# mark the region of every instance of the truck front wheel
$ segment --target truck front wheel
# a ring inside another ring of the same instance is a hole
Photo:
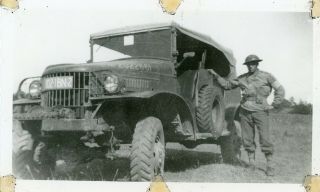
[[[160,120],[154,117],[147,117],[137,123],[135,129],[133,137],[131,154],[130,157],[130,173],[132,181],[151,181],[154,176],[163,174],[164,169],[165,151],[165,144],[163,128],[162,124]]]
[[[54,158],[47,155],[48,153],[46,144],[43,142],[35,141],[29,131],[23,129],[20,121],[14,119],[13,124],[13,157],[13,172],[17,178],[22,179],[46,179],[50,177],[52,173],[54,166]]]

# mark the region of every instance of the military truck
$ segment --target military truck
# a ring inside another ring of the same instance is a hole
[[[57,165],[56,161],[61,159],[60,150],[69,147],[74,151],[89,144],[100,150],[105,150],[107,157],[114,159],[115,153],[123,143],[130,146],[130,176],[132,181],[150,181],[155,175],[163,174],[165,159],[165,147],[167,142],[178,142],[190,149],[204,143],[219,144],[221,148],[222,157],[225,162],[232,162],[236,159],[239,152],[239,138],[233,129],[234,111],[230,110],[240,101],[240,90],[225,91],[220,87],[215,79],[208,73],[207,69],[213,69],[225,78],[231,78],[236,76],[234,67],[235,61],[231,52],[224,48],[208,36],[192,31],[174,23],[128,27],[96,33],[90,36],[90,58],[87,63],[75,64],[60,64],[48,66],[40,77],[27,78],[22,81],[15,96],[13,107],[14,128],[14,143],[22,142],[21,136],[29,133],[28,142],[30,146],[14,154],[14,160],[16,164],[13,168],[19,173],[30,173],[33,178],[48,179]]]

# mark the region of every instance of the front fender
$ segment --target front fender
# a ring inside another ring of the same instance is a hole
[[[106,95],[98,97],[91,98],[92,102],[96,102],[102,104],[99,106],[106,106],[104,107],[99,107],[96,112],[97,115],[103,113],[103,112],[107,105],[106,104],[113,101],[122,101],[127,102],[139,100],[141,102],[151,104],[147,107],[158,111],[158,112],[164,116],[168,115],[168,112],[173,112],[175,111],[179,113],[182,122],[189,120],[193,126],[194,132],[197,128],[195,116],[195,108],[190,101],[186,100],[181,96],[173,92],[157,90],[158,91],[149,91],[137,92],[120,95]],[[166,117],[161,119],[166,123],[166,119],[171,119]]]
[[[155,100],[159,99],[164,100],[174,98],[183,108],[190,116],[194,116],[194,108],[192,105],[192,103],[186,100],[181,96],[175,93],[167,91],[163,91],[159,90],[157,91],[149,91],[137,92],[120,95],[105,95],[97,97],[94,97],[90,98],[91,101],[96,102],[103,101],[101,102],[107,101],[123,99],[127,100],[130,99],[151,99]]]
[[[149,98],[157,94],[159,92],[153,91],[144,91],[142,92],[136,92],[128,93],[120,95],[104,95],[96,97],[91,97],[90,100],[93,101],[97,101],[110,100],[119,99],[136,98]]]
[[[20,105],[36,104],[40,105],[41,101],[41,99],[20,99],[13,101],[13,106]]]

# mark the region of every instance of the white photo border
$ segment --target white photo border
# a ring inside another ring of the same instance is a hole
[[[0,26],[6,26],[1,29],[0,70],[0,107],[1,120],[0,125],[0,171],[1,175],[11,174],[11,155],[12,141],[11,137],[12,117],[12,93],[13,93],[11,80],[14,73],[10,64],[15,56],[13,44],[14,40],[14,34],[19,32],[15,24],[17,18],[14,18],[14,14],[7,10],[0,9]],[[263,11],[310,12],[311,2],[307,0],[266,0],[256,1],[252,0],[244,1],[221,0],[215,1],[211,0],[184,0],[179,8],[178,12],[192,10],[199,11],[203,10],[222,11]],[[16,187],[17,192],[41,192],[48,191],[52,192],[61,191],[78,191],[76,192],[89,191],[95,192],[102,191],[127,191],[128,189],[133,192],[137,192],[146,191],[150,183],[118,182],[110,182],[106,181],[102,182],[74,181],[26,181],[18,180]],[[313,86],[313,119],[312,142],[312,174],[320,174],[320,152],[319,148],[320,144],[319,140],[320,136],[320,119],[315,117],[320,117],[320,76],[316,73],[320,71],[320,60],[319,56],[320,50],[320,18],[313,19],[313,33],[314,37],[313,58],[313,75],[314,79]],[[170,190],[175,192],[212,191],[220,190],[225,191],[287,191],[306,191],[303,187],[303,178],[301,178],[301,184],[247,184],[243,183],[239,184],[221,183],[176,183],[168,182],[167,184]],[[69,10],[72,8],[77,9],[91,9],[95,7],[89,3],[72,0],[67,3],[64,1],[56,1],[54,9]],[[41,9],[45,8],[45,3],[33,0],[25,0],[20,2],[20,11],[26,7],[39,8]],[[161,10],[161,8],[158,4],[158,0],[151,1],[144,6],[141,10],[148,9],[147,5],[156,6]],[[119,9],[131,9],[119,3]],[[110,3],[116,3],[116,1],[110,1]],[[208,5],[213,7],[202,7]]]

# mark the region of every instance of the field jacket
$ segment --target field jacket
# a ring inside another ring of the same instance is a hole
[[[273,107],[268,104],[267,99],[271,92],[274,88],[274,97],[272,105],[279,105],[283,100],[285,95],[285,91],[283,87],[275,78],[274,76],[267,72],[261,71],[257,69],[253,74],[246,73],[241,75],[237,78],[233,80],[227,80],[221,77],[217,77],[219,84],[225,89],[231,89],[235,88],[240,87],[242,94],[241,107],[247,110],[252,111],[256,111],[272,109]]]

